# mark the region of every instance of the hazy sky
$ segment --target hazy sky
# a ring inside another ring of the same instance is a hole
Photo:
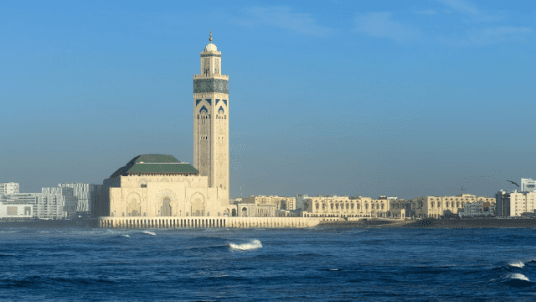
[[[423,195],[453,195],[461,192],[491,196],[500,189],[514,189],[506,180],[518,181],[522,177],[536,177],[536,39],[536,1],[472,1],[454,0],[432,1],[189,1],[76,1],[4,1],[0,1],[0,182],[19,181],[22,192],[33,192],[63,182],[100,183],[136,155],[148,153],[170,154],[192,164],[193,143],[192,106],[192,75],[200,73],[199,56],[212,29],[215,44],[222,53],[222,72],[230,76],[230,114],[231,196],[255,194],[292,195],[298,193],[343,195],[416,197]]]

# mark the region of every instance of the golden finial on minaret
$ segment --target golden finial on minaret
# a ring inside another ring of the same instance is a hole
[[[212,42],[213,38],[212,40],[212,35],[211,30],[209,36],[209,41]]]

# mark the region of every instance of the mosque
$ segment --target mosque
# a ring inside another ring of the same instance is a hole
[[[171,155],[147,154],[136,156],[125,165],[116,170],[109,178],[104,180],[99,197],[96,201],[94,209],[96,217],[121,218],[120,221],[131,217],[130,221],[161,221],[163,217],[176,219],[164,219],[164,221],[179,221],[176,217],[205,217],[205,220],[194,220],[209,226],[222,222],[217,217],[229,216],[229,99],[228,76],[221,74],[221,53],[212,42],[212,34],[210,34],[209,42],[201,53],[201,72],[193,77],[194,166],[180,161]]]

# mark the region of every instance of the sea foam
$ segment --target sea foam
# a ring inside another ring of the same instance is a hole
[[[254,250],[260,248],[262,248],[262,245],[260,241],[258,240],[252,240],[251,242],[242,244],[238,244],[230,243],[229,246],[232,250],[243,250],[241,251],[250,250]]]
[[[142,233],[154,236],[155,236],[157,235],[153,232],[149,231],[143,231]]]

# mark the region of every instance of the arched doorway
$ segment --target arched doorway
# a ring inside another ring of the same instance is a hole
[[[127,207],[127,216],[140,216],[141,214],[141,209],[140,196],[137,194],[133,193],[128,196],[127,201],[128,202]]]
[[[236,209],[232,209],[232,217],[236,217],[237,216],[237,212]]]
[[[243,207],[242,212],[242,217],[247,217],[247,208],[245,207]]]
[[[171,207],[170,203],[171,201],[169,197],[164,197],[162,201],[162,205],[160,210],[161,216],[171,216]]]
[[[192,196],[191,201],[191,208],[192,216],[204,216],[205,214],[205,199],[203,195],[199,193],[196,193]]]

